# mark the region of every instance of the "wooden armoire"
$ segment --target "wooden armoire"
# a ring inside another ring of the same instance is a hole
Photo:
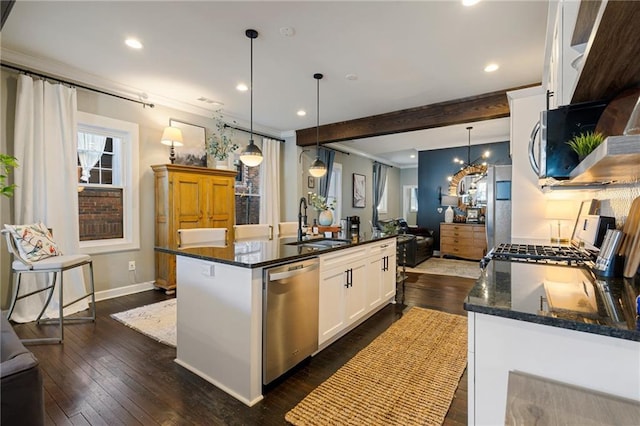
[[[233,227],[235,220],[235,170],[225,170],[173,164],[153,165],[155,188],[155,247],[177,249],[177,230],[185,228],[224,227],[228,230],[228,242],[234,242]],[[155,251],[155,285],[171,293],[176,287],[176,255]]]

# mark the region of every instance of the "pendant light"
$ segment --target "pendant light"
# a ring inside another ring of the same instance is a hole
[[[315,73],[313,77],[317,80],[317,115],[316,138],[316,158],[310,167],[309,172],[313,177],[320,177],[324,176],[327,172],[326,166],[319,158],[319,81],[323,78],[323,74],[319,73]]]
[[[250,139],[249,143],[241,153],[240,155],[240,159],[242,163],[250,167],[257,166],[262,162],[263,158],[261,150],[254,144],[253,135],[253,40],[258,37],[258,32],[253,29],[247,29],[245,32],[246,36],[251,40],[251,60],[250,84],[249,88],[250,94]]]

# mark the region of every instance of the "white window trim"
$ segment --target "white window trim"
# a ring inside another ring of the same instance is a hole
[[[333,225],[339,224],[341,216],[342,208],[342,164],[334,162],[332,168],[332,181],[331,185],[333,185],[335,190],[335,194],[336,204],[333,213]],[[338,181],[337,183],[335,178],[339,176]]]
[[[119,186],[123,187],[123,215],[124,219],[123,238],[117,239],[86,241],[80,241],[80,248],[83,253],[94,254],[107,253],[140,249],[140,220],[139,197],[139,129],[138,124],[78,111],[77,114],[78,130],[85,131],[96,131],[120,137],[122,141],[122,182]]]

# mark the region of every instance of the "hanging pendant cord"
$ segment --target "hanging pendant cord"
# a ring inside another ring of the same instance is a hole
[[[316,137],[316,157],[319,158],[319,107],[320,103],[319,98],[319,83],[320,79],[318,77],[317,82],[317,116]]]
[[[250,143],[253,143],[253,38],[251,38],[250,49]]]

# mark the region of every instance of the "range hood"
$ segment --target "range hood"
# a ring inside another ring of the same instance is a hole
[[[640,182],[640,135],[630,135],[626,136],[609,136],[591,153],[571,171],[569,180],[562,180],[544,179],[539,182],[542,187],[572,187],[577,188],[597,185],[618,184],[634,184]]]

